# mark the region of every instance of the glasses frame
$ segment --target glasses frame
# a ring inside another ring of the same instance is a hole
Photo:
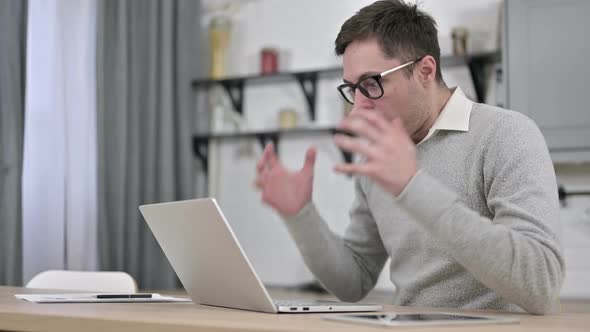
[[[343,90],[348,87],[352,89],[353,94],[355,94],[357,89],[364,95],[368,98],[374,100],[383,97],[384,93],[383,87],[381,83],[381,79],[386,76],[413,64],[421,61],[425,57],[420,57],[419,59],[413,60],[380,73],[366,77],[362,79],[355,84],[349,83],[345,83],[338,86],[337,88],[340,93],[345,100],[350,104],[354,104],[354,100],[350,101]],[[371,96],[367,90],[362,87],[362,83],[370,79],[375,80],[379,86],[380,92],[379,96]]]

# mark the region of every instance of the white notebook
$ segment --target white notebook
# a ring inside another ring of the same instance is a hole
[[[163,296],[156,293],[151,293],[151,297],[147,298],[120,297],[116,298],[98,298],[99,295],[104,295],[104,293],[72,293],[68,294],[15,294],[14,296],[19,299],[31,302],[40,303],[131,303],[162,302],[193,302],[189,299],[167,296]]]

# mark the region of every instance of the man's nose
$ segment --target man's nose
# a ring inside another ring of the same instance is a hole
[[[354,99],[353,111],[358,111],[362,109],[373,109],[375,105],[374,100],[367,97],[363,94],[359,92],[355,94]]]

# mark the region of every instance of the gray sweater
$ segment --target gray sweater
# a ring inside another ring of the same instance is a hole
[[[558,197],[554,169],[543,137],[536,125],[522,114],[482,104],[473,104],[468,132],[439,131],[417,147],[419,170],[399,196],[395,198],[366,177],[355,179],[356,197],[350,212],[351,222],[342,238],[331,231],[311,202],[296,217],[286,219],[286,225],[300,250],[308,267],[325,287],[343,301],[359,301],[373,288],[386,261],[390,257],[390,278],[397,288],[393,303],[398,305],[446,307],[526,311],[535,314],[550,312],[559,294],[564,274],[564,260],[561,252]]]

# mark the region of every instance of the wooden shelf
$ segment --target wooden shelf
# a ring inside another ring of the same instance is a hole
[[[224,87],[231,101],[234,108],[239,114],[243,114],[244,88],[246,84],[269,84],[296,80],[300,85],[307,101],[310,118],[314,122],[316,112],[315,108],[316,102],[317,82],[320,77],[337,77],[342,75],[342,67],[332,67],[323,69],[287,72],[265,75],[251,75],[232,77],[217,80],[207,79],[196,79],[191,82],[192,88],[207,88],[218,85]],[[193,136],[193,149],[195,154],[203,163],[205,170],[207,166],[209,140],[236,139],[250,137],[256,137],[263,146],[269,141],[273,141],[277,147],[280,135],[304,135],[313,132],[334,132],[335,128],[307,128],[259,131],[198,134]],[[501,51],[495,51],[462,56],[441,56],[441,68],[467,66],[470,72],[478,102],[484,102],[487,88],[486,75],[486,66],[499,62],[501,58]],[[344,159],[348,162],[353,158],[348,154],[343,152]]]
[[[334,127],[300,127],[302,128],[284,129],[260,130],[255,131],[233,132],[211,133],[197,134],[193,135],[193,150],[195,155],[202,163],[204,169],[207,170],[208,160],[208,147],[211,140],[241,139],[248,138],[255,138],[259,141],[260,145],[264,148],[268,142],[273,142],[276,148],[277,146],[278,148],[279,138],[283,136],[306,136],[315,133],[328,133],[332,135],[338,130]],[[345,162],[352,162],[352,155],[349,153],[341,150],[342,156]]]
[[[217,85],[223,86],[227,92],[234,108],[239,114],[243,114],[243,100],[245,84],[267,84],[290,81],[296,79],[299,83],[303,91],[307,102],[311,120],[315,120],[315,112],[317,81],[320,76],[328,77],[342,75],[342,67],[333,67],[324,69],[287,72],[280,72],[275,74],[263,75],[251,75],[231,77],[215,80],[203,78],[194,80],[190,83],[194,88],[209,87]],[[501,61],[501,51],[495,51],[462,56],[441,56],[441,67],[450,67],[467,66],[470,71],[474,86],[478,102],[483,102],[485,99],[485,93],[487,88],[485,78],[485,70],[488,65]]]

